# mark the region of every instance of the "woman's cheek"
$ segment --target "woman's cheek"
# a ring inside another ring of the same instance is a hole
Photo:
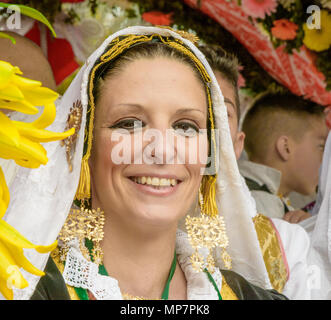
[[[203,170],[208,162],[208,144],[207,135],[203,136],[204,135],[198,135],[195,137],[186,139],[188,140],[186,144],[186,155],[185,157],[186,161],[185,163],[190,167],[190,171],[191,171],[195,174],[200,176],[203,172]]]

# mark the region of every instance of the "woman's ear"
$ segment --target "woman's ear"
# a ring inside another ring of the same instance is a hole
[[[234,147],[235,155],[237,160],[239,159],[243,150],[244,146],[245,137],[245,133],[241,131],[238,131],[236,135],[236,137],[233,145]]]
[[[289,138],[286,136],[280,136],[276,141],[275,147],[278,155],[281,159],[283,161],[288,161],[290,157],[291,151]]]

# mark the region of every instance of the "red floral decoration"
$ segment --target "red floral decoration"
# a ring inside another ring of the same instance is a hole
[[[147,12],[143,13],[142,17],[143,19],[144,20],[154,25],[163,25],[168,26],[172,24],[172,18],[173,13],[166,14],[162,12],[156,11],[149,11],[151,12]]]
[[[273,36],[279,39],[284,40],[292,40],[296,38],[298,27],[298,25],[286,19],[278,19],[280,20],[275,20],[273,23],[274,27],[271,28],[271,32]]]
[[[250,16],[254,18],[260,18],[264,19],[266,15],[270,15],[271,13],[276,11],[277,5],[277,1],[275,0],[242,0],[242,7],[245,12]]]

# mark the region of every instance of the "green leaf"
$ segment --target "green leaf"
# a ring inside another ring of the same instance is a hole
[[[9,39],[11,40],[13,44],[16,44],[16,40],[12,37],[6,34],[7,33],[0,32],[0,38],[4,38]]]
[[[44,24],[49,28],[55,38],[56,36],[56,34],[53,28],[50,23],[44,15],[37,10],[33,8],[23,5],[12,4],[0,2],[0,7],[6,8],[13,7],[12,10],[16,6],[18,7],[21,13],[22,14],[26,16],[30,17]]]

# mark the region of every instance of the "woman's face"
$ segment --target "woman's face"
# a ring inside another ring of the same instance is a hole
[[[90,162],[92,181],[92,203],[94,207],[101,207],[112,220],[133,225],[166,227],[177,226],[177,221],[186,214],[196,197],[206,162],[208,143],[206,129],[207,119],[207,106],[205,89],[189,65],[168,58],[139,59],[129,63],[121,71],[105,80],[100,90],[100,95],[97,102],[93,146]]]

